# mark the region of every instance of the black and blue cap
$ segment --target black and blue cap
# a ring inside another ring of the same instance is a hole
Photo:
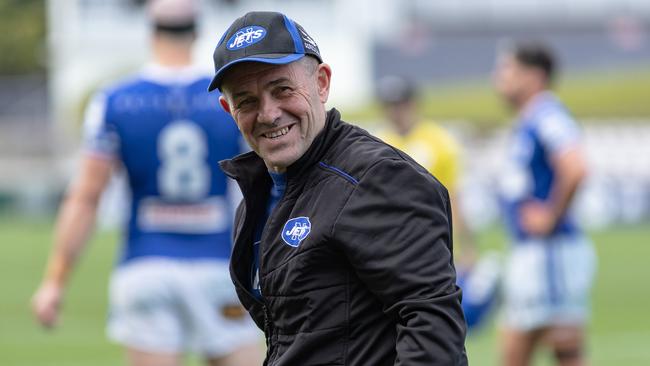
[[[224,74],[231,66],[243,62],[258,62],[278,65],[291,63],[307,55],[315,57],[318,61],[322,62],[319,49],[315,42],[300,25],[282,13],[274,12],[250,12],[235,20],[221,38],[213,54],[215,69],[215,75],[207,91],[221,88],[221,84]]]
[[[282,13],[263,11],[253,11],[234,21],[220,39],[214,52],[214,68],[215,74],[208,90],[221,89],[221,82],[226,71],[232,66],[241,62],[259,62],[278,65],[288,64],[308,55],[315,57],[319,62],[323,62],[316,42],[307,33],[303,27]]]

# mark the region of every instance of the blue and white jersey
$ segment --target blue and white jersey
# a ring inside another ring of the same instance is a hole
[[[504,206],[506,225],[514,241],[528,240],[528,234],[521,228],[519,211],[522,204],[531,200],[543,201],[548,199],[555,179],[555,174],[551,161],[553,156],[564,152],[575,147],[580,143],[581,135],[578,125],[558,99],[549,92],[544,92],[534,98],[520,116],[513,131],[508,148],[506,165],[501,178],[501,196]],[[568,213],[559,219],[557,227],[551,235],[567,234],[572,235],[580,232],[574,221]]]
[[[217,92],[206,92],[211,79],[193,68],[171,69],[156,65],[150,65],[134,77],[97,94],[88,109],[85,122],[86,147],[90,154],[120,161],[127,175],[131,193],[130,217],[124,240],[121,262],[145,256],[197,259],[228,259],[231,251],[232,202],[227,198],[228,179],[218,167],[219,160],[231,158],[241,152],[241,137],[234,121],[219,105]]]

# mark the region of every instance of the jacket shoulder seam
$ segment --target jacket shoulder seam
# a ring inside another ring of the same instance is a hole
[[[359,180],[354,177],[348,173],[339,168],[336,167],[328,164],[322,161],[321,160],[318,164],[320,167],[337,175],[343,178],[347,181],[355,186],[359,184]]]

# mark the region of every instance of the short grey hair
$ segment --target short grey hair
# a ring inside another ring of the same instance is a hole
[[[301,64],[302,64],[306,71],[308,75],[313,75],[316,71],[318,69],[319,61],[315,58],[311,56],[307,55],[298,60]]]

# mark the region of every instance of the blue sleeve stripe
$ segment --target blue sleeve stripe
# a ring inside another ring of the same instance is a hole
[[[350,182],[355,185],[359,185],[359,181],[347,173],[335,167],[328,165],[323,162],[319,162],[319,165],[324,168],[334,172],[341,176]]]
[[[300,54],[304,54],[305,52],[303,43],[301,38],[295,25],[292,20],[291,20],[285,16],[284,17],[284,21],[287,28],[287,29],[291,35],[294,42],[295,48],[295,52]]]

